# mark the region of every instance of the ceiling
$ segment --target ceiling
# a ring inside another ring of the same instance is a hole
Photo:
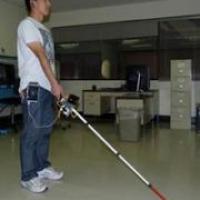
[[[197,18],[193,19],[189,19],[173,20],[163,21],[159,22],[159,35],[151,36],[142,36],[138,37],[134,36],[134,31],[130,31],[133,33],[133,37],[126,37],[122,38],[112,34],[109,39],[101,38],[96,41],[92,38],[91,40],[82,40],[84,37],[84,35],[93,35],[91,34],[84,34],[84,29],[80,30],[74,30],[73,35],[72,32],[67,33],[69,30],[65,32],[60,32],[64,35],[67,35],[67,38],[70,38],[70,35],[76,36],[77,37],[74,43],[70,43],[68,40],[68,45],[66,41],[61,42],[57,44],[59,53],[65,52],[64,53],[74,52],[78,53],[86,51],[96,51],[99,49],[96,47],[100,47],[102,42],[110,43],[113,42],[117,48],[123,51],[141,50],[170,49],[193,49],[200,48],[200,19]],[[140,25],[146,27],[143,21]],[[88,33],[93,30],[89,27],[91,29],[87,29]],[[101,30],[99,29],[96,34],[97,36]],[[106,27],[104,27],[103,32],[106,32]],[[77,32],[82,32],[79,36]],[[115,33],[115,30],[113,29],[112,33]],[[97,26],[94,30],[98,30]],[[125,29],[123,27],[123,33],[124,33]],[[123,22],[120,22],[122,27]],[[55,31],[54,34],[54,40],[55,38]],[[137,26],[133,24],[132,26]],[[124,34],[119,34],[121,36]],[[61,29],[58,30],[61,31]]]
[[[200,19],[196,18],[197,19],[188,19],[190,18],[182,20],[177,20],[161,22],[160,25],[160,33],[161,47],[172,47],[176,48],[176,47],[180,48],[187,47],[192,47],[192,48],[200,46]]]
[[[164,42],[162,46],[179,46],[178,44],[185,46],[200,46],[200,19],[187,19],[183,20],[168,20],[165,22],[160,23],[161,34],[164,37],[160,39]],[[108,6],[123,5],[133,3],[149,2],[156,1],[166,1],[164,0],[51,0],[53,12],[58,12],[75,10],[82,9],[95,8]],[[21,6],[25,5],[24,4],[24,0],[0,0],[1,1],[7,2]]]
[[[118,5],[122,5],[126,4],[135,3],[147,2],[156,1],[164,1],[162,0],[51,0],[52,4],[52,8],[54,12],[70,11],[71,10],[86,9],[91,8],[102,7]],[[17,5],[23,6],[24,4],[24,0],[0,0],[0,1],[4,1],[13,3]]]

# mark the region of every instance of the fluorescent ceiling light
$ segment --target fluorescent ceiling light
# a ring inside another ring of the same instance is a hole
[[[79,46],[79,43],[66,43],[62,44],[59,44],[60,47],[64,49],[71,49],[75,48]]]
[[[139,48],[152,47],[152,44],[148,43],[144,44],[139,44],[131,45],[131,48]]]
[[[142,41],[140,40],[142,39],[130,39],[126,40],[122,40],[122,45],[131,45],[136,44]]]

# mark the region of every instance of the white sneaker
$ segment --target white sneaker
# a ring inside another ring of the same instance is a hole
[[[40,193],[46,191],[48,188],[41,180],[39,177],[36,177],[28,181],[21,181],[21,185],[26,189],[32,192],[36,193]]]
[[[64,174],[63,172],[59,172],[54,169],[55,168],[49,167],[42,170],[43,171],[38,172],[38,176],[41,178],[53,180],[59,180],[63,178]]]

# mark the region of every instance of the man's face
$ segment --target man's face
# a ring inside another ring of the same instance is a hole
[[[51,9],[51,1],[49,0],[32,0],[34,9],[38,10],[36,11],[38,12],[44,16],[44,17],[48,17],[50,15]]]

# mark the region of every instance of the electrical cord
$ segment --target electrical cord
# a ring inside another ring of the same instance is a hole
[[[76,116],[72,111],[72,107],[78,107],[78,105],[79,97],[76,96],[71,94],[68,98],[61,98],[57,103],[58,108],[59,106],[59,110],[57,115],[54,120],[50,123],[46,125],[39,125],[34,117],[30,111],[30,107],[31,103],[36,103],[36,101],[34,101],[28,100],[28,114],[32,120],[36,128],[49,128],[53,126],[60,117],[61,113],[62,113],[67,117],[72,116],[70,117],[75,118]],[[38,101],[37,103],[39,103]]]
[[[31,103],[35,103],[34,101],[30,101],[29,99],[28,104],[28,109],[27,107],[28,111],[28,114],[31,119],[33,122],[36,128],[40,129],[45,128],[49,128],[53,126],[60,117],[61,111],[61,109],[59,109],[58,113],[54,119],[53,118],[52,122],[46,125],[40,125],[32,114],[30,110],[30,107]]]

